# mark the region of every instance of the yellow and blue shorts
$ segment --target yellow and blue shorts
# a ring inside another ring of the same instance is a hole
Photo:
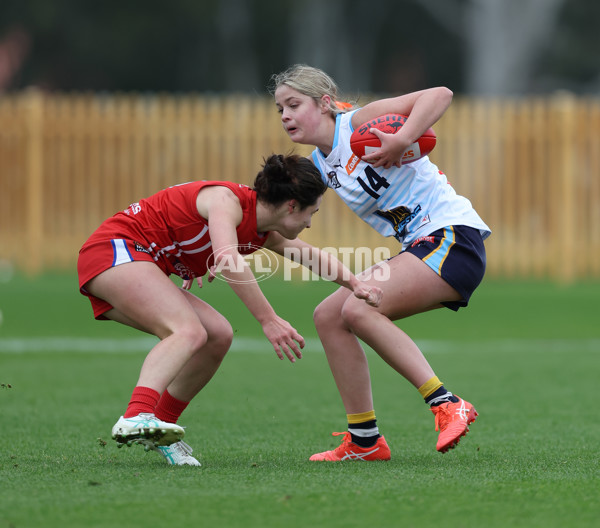
[[[478,229],[460,225],[443,228],[415,240],[405,251],[413,254],[419,258],[456,290],[462,297],[460,301],[442,302],[443,305],[455,311],[467,305],[472,294],[483,278],[486,266],[486,254],[483,239]]]

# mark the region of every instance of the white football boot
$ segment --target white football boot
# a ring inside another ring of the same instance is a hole
[[[125,445],[130,446],[140,440],[150,440],[155,446],[168,446],[180,441],[184,436],[184,429],[179,425],[159,420],[153,413],[140,413],[139,415],[128,418],[121,416],[112,429],[112,438],[119,444],[118,447]]]
[[[154,449],[158,451],[162,454],[169,464],[176,465],[201,466],[201,463],[194,457],[192,455],[193,450],[188,444],[182,441],[178,441],[168,446],[156,446]]]

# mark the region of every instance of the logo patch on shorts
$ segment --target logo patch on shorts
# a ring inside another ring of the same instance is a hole
[[[150,251],[138,242],[135,242],[135,250],[138,252],[143,252],[149,254],[150,254]]]
[[[431,236],[422,236],[424,237],[420,237],[412,243],[410,247],[415,247],[421,243],[424,242],[434,243],[435,239],[435,237]]]

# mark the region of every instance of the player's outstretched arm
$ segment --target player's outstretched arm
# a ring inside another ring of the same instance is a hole
[[[265,246],[283,256],[306,267],[320,276],[351,290],[357,298],[364,299],[369,305],[377,306],[381,303],[382,291],[379,287],[368,284],[360,280],[340,261],[336,257],[297,238],[292,240],[287,239],[277,233],[272,232]]]
[[[211,273],[220,273],[248,309],[261,325],[264,333],[273,346],[277,355],[281,360],[285,356],[292,362],[302,357],[301,349],[305,343],[304,338],[285,320],[278,316],[262,292],[251,269],[238,250],[238,242],[236,228],[239,224],[243,214],[238,199],[227,189],[222,190],[226,192],[213,192],[209,200],[199,206],[199,211],[208,221],[210,235],[215,257],[215,261]]]

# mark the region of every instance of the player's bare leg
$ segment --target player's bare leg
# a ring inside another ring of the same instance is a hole
[[[167,388],[170,394],[183,401],[190,401],[213,377],[229,349],[233,338],[233,332],[230,324],[226,318],[207,303],[189,292],[179,289],[192,307],[207,333],[207,340],[200,350],[193,354]],[[122,313],[115,309],[108,312],[109,318],[118,322],[138,329],[148,333],[152,333],[148,328],[144,328]]]
[[[156,335],[161,340],[151,350],[144,361],[134,393],[138,400],[141,395],[146,403],[136,405],[149,406],[148,410],[139,409],[134,412],[131,401],[127,412],[119,419],[113,428],[113,437],[119,444],[130,443],[140,440],[150,440],[157,446],[167,446],[183,439],[184,431],[179,425],[158,419],[152,412],[160,396],[170,384],[174,382],[187,363],[209,343],[208,333],[199,316],[185,294],[152,263],[142,262],[132,262],[108,269],[90,281],[86,286],[90,293],[109,302],[114,308],[105,314],[109,318]],[[186,387],[190,393],[195,393],[211,378],[225,353],[224,346],[230,342],[226,339],[214,341],[220,351],[215,360],[215,353],[202,355],[190,365],[195,368],[207,368],[207,374],[195,386]],[[223,327],[219,318],[214,317],[216,313],[204,309],[205,321],[214,327]]]
[[[413,340],[391,321],[419,313],[442,307],[441,302],[459,300],[461,296],[447,283],[418,258],[409,253],[402,253],[384,264],[389,267],[386,281],[377,280],[377,275],[368,281],[382,288],[384,292],[382,303],[376,308],[356,302],[354,298],[342,290],[337,291],[318,306],[315,312],[315,323],[349,419],[359,413],[367,413],[373,406],[369,374],[365,354],[356,337],[360,338],[372,348],[391,366],[417,388],[436,378],[433,370]],[[433,410],[436,415],[436,427],[441,428],[437,449],[443,452],[457,443],[459,437],[468,432],[468,424],[475,419],[476,412],[469,403],[461,399],[456,403],[450,402]],[[445,418],[457,408],[457,414],[463,412],[464,403],[470,409],[466,420],[460,415],[462,430],[454,435],[450,430],[444,431],[453,420]],[[345,454],[352,445],[347,437],[345,441],[337,450],[313,455],[312,460],[332,460],[338,457],[340,449]],[[374,428],[374,438],[378,436],[378,429]],[[353,436],[354,442],[359,439]]]
[[[460,299],[459,294],[417,257],[405,252],[386,263],[389,267],[389,277],[385,282],[372,278],[369,282],[380,287],[384,292],[382,302],[377,309],[361,302],[344,289],[340,289],[322,302],[315,311],[315,323],[347,413],[359,413],[372,406],[371,386],[366,357],[357,336],[370,346],[391,366],[417,388],[434,376],[434,372],[420,350],[411,338],[394,324],[393,320],[440,307],[440,302]]]
[[[175,378],[190,358],[205,345],[208,339],[207,332],[200,319],[182,291],[153,263],[143,262],[131,262],[107,270],[90,281],[85,288],[92,294],[110,303],[115,308],[104,315],[120,322],[130,322],[131,326],[144,330],[158,337],[160,341],[150,351],[143,364],[137,383],[162,393]]]
[[[230,348],[233,338],[233,331],[228,320],[207,303],[189,292],[182,290],[207,332],[207,342],[200,350],[190,358],[183,368],[167,388],[170,394],[184,401],[190,401],[213,377]]]
[[[355,302],[354,297],[348,296],[341,310],[343,324],[378,353],[385,361],[417,388],[434,376],[434,372],[420,350],[411,338],[392,321],[441,307],[441,302],[459,300],[461,295],[418,258],[409,253],[403,253],[384,263],[389,267],[389,277],[384,281],[373,278],[368,281],[379,286],[384,292],[381,304],[376,308]]]
[[[373,403],[370,376],[367,358],[358,338],[351,331],[341,318],[341,311],[351,292],[345,288],[341,288],[319,304],[314,313],[314,319],[317,331],[325,351],[328,362],[342,400],[345,409],[348,414],[368,412],[373,409]]]
[[[216,372],[229,349],[233,338],[233,332],[228,320],[204,301],[187,291],[181,290],[187,300],[193,308],[207,332],[207,342],[201,349],[190,358],[167,388],[169,398],[173,397],[187,405],[193,398],[210,380]],[[146,450],[154,450],[161,454],[170,465],[202,466],[200,461],[194,456],[192,446],[181,440],[167,446],[158,445],[151,440],[144,439],[137,442],[144,446]],[[148,331],[114,309],[111,313],[112,318],[124,324],[146,331]]]

